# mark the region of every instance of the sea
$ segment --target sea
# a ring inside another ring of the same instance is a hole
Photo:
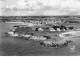
[[[33,41],[29,41],[23,38],[19,38],[7,37],[4,36],[4,33],[7,32],[12,29],[15,24],[16,26],[16,23],[0,23],[0,56],[79,56],[80,54],[80,37],[73,38],[69,39],[73,41],[73,42],[67,46],[62,48],[58,48],[48,47],[42,46],[37,42]]]

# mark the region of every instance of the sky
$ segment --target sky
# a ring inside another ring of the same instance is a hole
[[[80,0],[0,0],[0,16],[48,16],[63,15],[80,15]]]

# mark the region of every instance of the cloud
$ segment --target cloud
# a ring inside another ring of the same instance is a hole
[[[2,10],[2,15],[28,15],[26,16],[31,15],[79,15],[80,13],[80,1],[78,0],[1,0],[1,3],[4,4],[0,9]]]

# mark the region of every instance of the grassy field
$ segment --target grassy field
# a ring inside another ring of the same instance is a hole
[[[40,46],[38,42],[33,41],[29,41],[22,38],[18,38],[6,37],[1,37],[1,33],[3,35],[4,32],[7,32],[11,29],[13,28],[11,27],[17,24],[13,24],[9,23],[11,24],[4,23],[0,23],[0,55],[4,55],[5,56],[6,55],[11,56],[9,55],[16,56],[29,56],[27,55],[32,56],[34,55],[39,56],[46,56],[44,55],[49,56],[49,55],[54,56],[61,56],[59,55],[63,56],[61,55],[66,56],[67,56],[71,55],[69,56],[74,55],[80,55],[80,39],[79,38],[71,39],[75,42],[73,43],[68,47],[60,48],[47,48],[49,47]],[[74,50],[75,50],[75,52],[71,52],[70,47],[71,49],[74,44],[76,46]]]

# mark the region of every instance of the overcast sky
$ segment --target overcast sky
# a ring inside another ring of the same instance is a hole
[[[23,15],[28,16],[42,16],[40,15],[45,16],[49,16],[53,15],[51,16],[58,15],[80,15],[80,0],[0,0],[0,15],[1,15],[5,16],[3,15],[8,16],[17,16],[15,15],[20,16],[25,16]]]

